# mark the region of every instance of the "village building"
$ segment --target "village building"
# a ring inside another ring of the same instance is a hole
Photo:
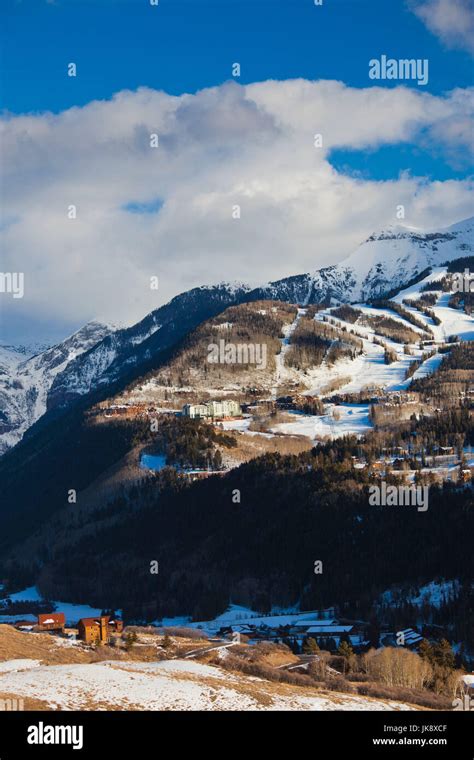
[[[277,640],[290,637],[301,643],[310,635],[310,631],[320,627],[320,638],[331,637],[338,641],[342,634],[350,634],[356,637],[356,643],[359,643],[360,637],[351,625],[340,627],[335,617],[335,608],[331,607],[323,610],[317,610],[295,613],[282,613],[262,615],[241,615],[230,621],[224,621],[220,625],[215,621],[202,622],[195,626],[219,635],[227,635],[231,633],[240,633],[252,640]]]
[[[290,622],[285,624],[278,624],[274,621],[270,621],[268,625],[262,618],[257,624],[245,623],[239,623],[221,627],[217,635],[226,636],[236,633],[243,634],[251,640],[276,641],[283,639],[290,638],[302,645],[307,638],[314,638],[318,644],[323,645],[331,639],[337,648],[342,639],[346,639],[355,647],[362,645],[365,639],[364,631],[352,625],[340,625],[334,620],[314,620]]]
[[[119,618],[112,619],[108,616],[102,616],[83,618],[78,622],[78,638],[89,644],[104,644],[109,643],[111,634],[123,633],[123,621]]]
[[[187,404],[183,406],[182,415],[194,419],[198,418],[215,419],[238,417],[242,415],[241,405],[232,400],[213,401],[215,400],[200,404]]]
[[[78,638],[89,644],[105,644],[109,642],[109,616],[99,616],[99,617],[80,618],[78,625]]]
[[[187,404],[183,406],[182,415],[188,417],[192,419],[201,418],[206,418],[210,416],[208,410],[207,404],[197,404],[193,405],[191,404]]]
[[[41,631],[52,631],[59,632],[63,633],[65,625],[65,617],[64,613],[48,613],[44,614],[39,614],[37,628]]]
[[[117,618],[113,620],[109,620],[109,621],[108,625],[110,633],[122,633],[123,631],[123,622],[121,619]]]
[[[305,632],[312,626],[322,626],[326,627],[336,625],[337,623],[335,619],[327,618],[321,618],[319,619],[310,619],[297,621],[293,623],[290,627],[292,629],[299,629]]]
[[[348,637],[352,644],[359,644],[364,639],[360,634],[356,634],[352,625],[336,625],[332,624],[327,626],[323,625],[316,625],[308,627],[306,634],[309,638],[314,638],[319,643],[330,638],[334,640],[337,647],[340,643],[342,637]]]
[[[399,632],[398,635],[402,634],[403,638],[403,645],[409,648],[417,648],[421,643],[423,639],[419,632],[412,628],[407,628]]]

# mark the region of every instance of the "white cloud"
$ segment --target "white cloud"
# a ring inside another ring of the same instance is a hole
[[[432,33],[439,37],[446,46],[465,50],[474,54],[474,0],[409,0],[409,6],[418,17]]]
[[[393,221],[397,205],[405,204],[408,224],[433,226],[448,224],[472,213],[470,181],[430,182],[404,175],[391,181],[377,182],[338,173],[330,163],[331,148],[374,148],[403,141],[436,144],[437,149],[454,155],[466,150],[470,137],[467,125],[473,93],[459,89],[440,98],[405,87],[352,89],[339,82],[294,80],[241,86],[232,82],[191,95],[173,96],[145,88],[117,93],[110,101],[98,101],[54,115],[49,113],[8,117],[1,122],[4,178],[2,247],[4,271],[25,271],[25,299],[4,301],[7,328],[19,315],[77,325],[93,317],[131,322],[188,287],[230,279],[258,282],[307,271],[341,260],[371,232]],[[137,214],[122,209],[128,202],[146,203],[160,198],[164,203],[159,213]],[[149,290],[150,276],[159,275],[160,291]],[[161,146],[152,150],[148,136],[156,131]],[[323,150],[313,147],[314,133],[323,134]],[[68,205],[77,205],[77,220],[67,219]],[[241,220],[232,219],[232,206],[241,205]]]

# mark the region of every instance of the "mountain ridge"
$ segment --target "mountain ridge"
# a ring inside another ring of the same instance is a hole
[[[404,285],[426,269],[474,253],[474,216],[444,228],[424,231],[399,225],[392,226],[371,235],[351,254],[340,263],[302,274],[294,275],[253,288],[242,283],[223,283],[200,286],[181,293],[131,326],[114,330],[103,325],[104,333],[91,330],[91,326],[103,324],[93,321],[73,335],[89,334],[84,346],[74,354],[68,351],[68,339],[14,366],[13,361],[0,363],[0,454],[19,441],[26,430],[44,414],[67,406],[82,397],[132,374],[174,345],[201,322],[214,316],[229,306],[249,301],[272,299],[305,306],[324,303],[331,304],[364,302],[381,296]],[[23,394],[16,384],[25,384],[25,366],[44,370],[38,382],[28,382]]]

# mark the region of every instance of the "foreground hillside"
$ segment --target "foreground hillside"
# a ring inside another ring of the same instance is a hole
[[[224,659],[232,644],[209,647],[206,641],[198,639],[168,639],[171,649],[162,647],[166,642],[162,636],[140,633],[138,645],[130,651],[104,646],[94,650],[79,643],[51,635],[22,633],[7,626],[0,625],[0,699],[22,699],[25,709],[46,710],[342,710],[413,710],[418,708],[396,699],[380,699],[328,690],[316,684],[302,686],[276,679],[269,680],[222,667],[218,663],[220,657]],[[296,660],[284,646],[274,665]],[[191,660],[200,649],[204,652],[201,661]]]
[[[300,688],[292,685],[272,683],[253,677],[232,674],[217,667],[194,662],[177,660],[153,663],[115,661],[92,664],[41,666],[33,661],[23,660],[16,671],[2,673],[2,663],[0,663],[0,698],[27,698],[35,700],[35,709],[71,710],[92,709],[121,710],[364,710],[404,710],[417,709],[404,703]]]

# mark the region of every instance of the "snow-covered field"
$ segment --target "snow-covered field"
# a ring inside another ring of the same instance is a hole
[[[306,395],[329,395],[325,389],[331,382],[347,378],[351,380],[342,383],[333,393],[357,393],[367,388],[384,388],[391,391],[401,390],[407,387],[409,381],[405,381],[405,373],[413,358],[405,356],[400,352],[400,346],[389,341],[385,341],[391,348],[398,349],[398,361],[389,365],[385,364],[383,347],[373,343],[368,339],[364,339],[364,353],[358,356],[353,360],[341,360],[329,368],[325,363],[319,367],[308,372],[308,376],[310,387]]]
[[[249,426],[252,421],[252,416],[247,416],[241,419],[227,420],[220,422],[218,426],[224,430],[229,431],[231,430],[236,431],[248,431]]]
[[[221,627],[232,626],[235,631],[241,626],[251,625],[255,626],[264,625],[270,626],[275,625],[293,625],[305,622],[316,624],[320,622],[322,611],[301,611],[296,607],[285,609],[273,608],[271,613],[264,615],[249,608],[231,603],[225,611],[211,620],[194,622],[190,617],[171,618],[156,622],[157,625],[168,626],[174,626],[185,625],[186,627],[200,629],[211,635],[216,633]],[[326,617],[326,622],[330,622],[332,610],[328,610],[324,613]]]
[[[166,467],[166,455],[156,454],[149,454],[143,453],[140,458],[140,467],[143,469],[158,471]]]
[[[316,690],[299,688],[284,684],[277,684],[241,674],[237,676],[218,667],[206,665],[189,660],[171,660],[160,662],[126,662],[108,661],[99,663],[40,666],[33,660],[29,669],[0,671],[0,693],[41,700],[51,710],[109,709],[170,710],[186,711],[193,710],[269,710],[330,710],[384,711],[417,709],[402,703],[372,699],[333,692],[317,694]]]
[[[23,671],[28,670],[39,667],[42,663],[38,660],[32,659],[15,659],[2,662],[0,662],[0,675],[7,673],[14,673]]]
[[[322,416],[310,415],[294,412],[289,412],[295,421],[278,424],[272,430],[276,432],[297,435],[304,435],[314,440],[320,440],[328,437],[335,438],[350,434],[361,435],[369,431],[372,427],[369,417],[369,406],[365,404],[350,404],[338,405],[328,404],[326,414]]]

